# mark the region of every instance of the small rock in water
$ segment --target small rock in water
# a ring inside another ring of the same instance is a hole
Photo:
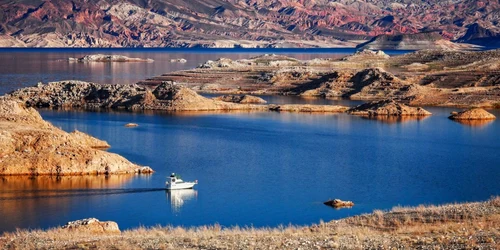
[[[178,59],[171,59],[170,62],[174,63],[178,62],[176,63],[185,63],[188,61],[186,59],[182,58]]]
[[[153,169],[147,166],[143,166],[145,167],[141,167],[135,170],[136,173],[139,174],[146,174],[153,173],[154,171]]]
[[[333,200],[329,200],[323,203],[326,205],[331,206],[335,208],[350,207],[354,206],[354,203],[351,201],[343,201],[339,199],[335,199]]]
[[[125,124],[125,127],[131,128],[132,127],[138,127],[139,125],[135,123],[129,123]]]

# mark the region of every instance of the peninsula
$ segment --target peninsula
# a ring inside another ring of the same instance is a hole
[[[0,98],[0,175],[64,175],[113,174],[153,173],[152,168],[139,166],[116,154],[110,153],[102,150],[110,147],[108,143],[78,131],[68,133],[43,120],[37,111],[32,108],[26,108],[24,104],[19,102]]]

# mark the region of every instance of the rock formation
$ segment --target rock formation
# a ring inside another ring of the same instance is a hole
[[[135,123],[128,123],[124,125],[125,127],[129,128],[138,127],[139,125]]]
[[[449,118],[453,120],[492,120],[496,119],[496,116],[481,108],[474,108],[459,112],[454,112]]]
[[[381,60],[388,59],[391,57],[385,53],[381,50],[375,50],[363,49],[357,51],[352,55],[347,56],[341,59],[344,61],[349,61],[368,60]]]
[[[397,102],[393,100],[382,100],[380,101],[375,101],[363,104],[356,107],[352,108],[347,111],[348,113],[354,115],[371,116],[427,116],[433,114],[420,107],[411,107]]]
[[[347,72],[336,72],[326,75],[318,80],[317,86],[314,86],[315,80],[309,84],[305,84],[289,91],[292,93],[299,93],[303,96],[341,97],[348,97],[352,99],[359,99],[363,100],[370,99],[378,99],[387,97],[404,99],[414,95],[415,90],[420,87],[418,85],[409,83],[400,79],[393,74],[381,68],[367,68],[354,74]]]
[[[334,200],[329,200],[323,203],[326,205],[331,206],[335,208],[351,207],[355,205],[354,204],[352,201],[343,201],[339,199],[332,199]]]
[[[148,87],[136,85],[114,85],[100,84],[76,81],[65,81],[46,84],[40,84],[36,86],[22,89],[15,91],[6,96],[7,99],[20,101],[31,107],[72,108],[94,109],[105,108],[113,109],[146,110],[185,111],[230,111],[235,110],[258,111],[282,111],[305,112],[344,112],[348,107],[328,105],[267,105],[247,104],[257,102],[261,103],[263,100],[257,97],[243,96],[238,103],[229,102],[203,97],[192,90],[172,82],[163,82],[152,90]],[[238,101],[236,96],[227,98]]]
[[[157,86],[153,91],[145,86],[133,85],[122,85],[100,84],[77,81],[65,81],[61,82],[53,82],[46,84],[40,84],[34,87],[21,89],[9,94],[9,98],[11,98],[25,102],[29,106],[35,107],[76,108],[83,108],[87,109],[104,108],[138,110],[159,110],[182,111],[217,110],[237,109],[234,105],[226,102],[212,100],[201,96],[189,89],[179,86],[172,82],[166,82]]]
[[[151,59],[133,58],[121,55],[112,55],[97,54],[93,55],[87,55],[83,57],[79,58],[71,58],[67,59],[70,61],[83,62],[152,62],[155,60]]]
[[[187,61],[187,60],[183,58],[180,58],[176,59],[171,59],[170,62],[175,63],[186,63]]]
[[[109,147],[107,143],[77,131],[68,133],[55,127],[42,119],[38,112],[32,108],[27,108],[20,102],[0,98],[0,175],[67,175],[145,173],[152,172],[151,168],[139,166],[130,162],[119,155],[103,151],[98,149]]]
[[[216,100],[227,102],[245,104],[265,104],[268,102],[263,99],[259,97],[250,95],[225,95],[214,98]]]
[[[269,105],[269,110],[273,111],[284,112],[301,112],[312,113],[316,112],[321,113],[340,113],[344,112],[349,109],[347,108],[349,107],[334,105],[318,105],[296,104],[290,104],[278,105],[272,104],[274,105]]]
[[[119,233],[121,232],[119,228],[117,223],[112,221],[104,221],[102,222],[95,218],[90,218],[74,221],[69,222],[61,228],[63,229],[85,233],[101,234],[104,233],[108,234]]]

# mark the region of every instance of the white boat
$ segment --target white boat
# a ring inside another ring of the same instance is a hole
[[[197,180],[194,182],[184,182],[179,176],[174,173],[172,173],[168,178],[168,179],[166,182],[166,189],[170,190],[183,189],[191,189],[197,184]]]

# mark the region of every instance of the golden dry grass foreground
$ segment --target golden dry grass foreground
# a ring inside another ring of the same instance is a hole
[[[376,211],[372,213],[306,227],[291,226],[272,228],[224,228],[218,225],[192,228],[164,227],[140,228],[113,234],[93,233],[56,228],[45,231],[39,230],[20,230],[10,233],[4,233],[0,239],[2,249],[338,249],[496,249],[500,249],[500,197],[493,197],[489,201],[438,206],[421,206],[413,208],[397,207],[388,212]]]

